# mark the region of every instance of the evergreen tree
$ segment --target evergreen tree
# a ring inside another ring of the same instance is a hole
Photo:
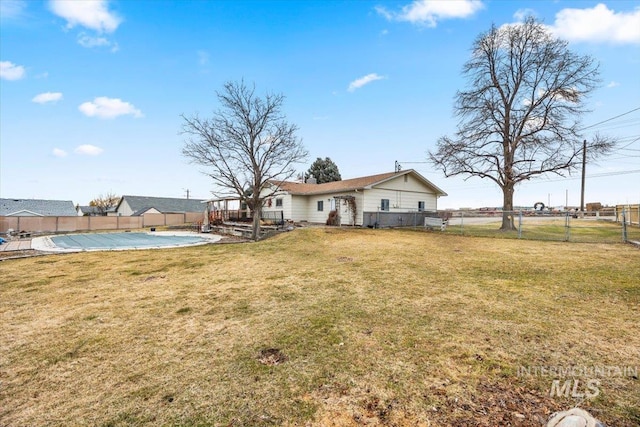
[[[305,180],[311,176],[315,177],[317,184],[337,181],[341,181],[341,176],[337,165],[328,157],[324,159],[318,157],[313,163],[305,174]]]

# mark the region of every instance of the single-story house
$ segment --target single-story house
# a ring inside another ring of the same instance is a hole
[[[76,216],[77,214],[73,201],[30,199],[0,199],[0,216],[28,216],[35,217],[58,216]]]
[[[413,169],[398,171],[321,184],[309,183],[272,181],[269,191],[275,193],[265,201],[262,212],[282,211],[284,219],[296,222],[326,223],[331,211],[336,211],[340,218],[339,223],[345,225],[367,225],[371,222],[368,217],[379,213],[436,212],[438,198],[447,195],[446,193]]]
[[[102,214],[98,208],[99,207],[93,206],[82,206],[78,205],[76,208],[77,214],[79,216],[101,216]]]
[[[81,206],[79,205],[75,207],[79,216],[116,216],[115,206],[109,207],[106,212],[102,212],[97,206]]]
[[[139,216],[147,214],[164,214],[177,213],[204,212],[205,209],[204,200],[156,197],[123,195],[115,209],[117,216]]]

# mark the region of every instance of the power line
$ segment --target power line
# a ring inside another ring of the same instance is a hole
[[[640,173],[640,168],[635,170],[631,170],[614,172],[608,172],[597,174],[587,175],[586,178],[594,178],[614,176],[621,175],[625,175],[629,174]],[[553,179],[532,181],[528,182],[528,184],[532,184],[549,183],[554,182],[567,181],[581,179],[580,175],[575,177],[565,177]]]
[[[583,131],[608,122],[624,116],[636,111],[640,110],[640,106],[636,108],[626,112],[610,118],[594,124],[586,127],[582,129]]]

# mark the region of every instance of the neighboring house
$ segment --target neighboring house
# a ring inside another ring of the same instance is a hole
[[[75,207],[72,201],[49,200],[31,199],[0,199],[0,216],[32,216],[36,217],[53,216],[78,216]]]
[[[120,200],[115,209],[117,216],[138,216],[148,214],[183,213],[194,212],[204,212],[205,208],[204,201],[197,199],[186,199],[172,198],[154,197],[136,196],[124,195]]]
[[[76,209],[78,213],[78,216],[117,216],[115,211],[116,207],[114,206],[107,208],[104,213],[96,206],[77,206]]]
[[[284,219],[297,222],[326,223],[331,211],[336,210],[340,216],[342,224],[361,225],[368,223],[364,216],[380,212],[398,213],[436,211],[438,198],[447,194],[416,171],[411,169],[398,172],[393,172],[321,184],[290,182],[272,182],[271,191],[276,190],[273,196],[264,201],[263,212],[283,211]]]
[[[77,215],[80,216],[101,216],[102,214],[98,208],[99,207],[93,206],[80,206],[78,205],[76,209],[77,211]]]

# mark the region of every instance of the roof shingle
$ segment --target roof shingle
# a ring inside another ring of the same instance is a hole
[[[126,195],[122,197],[119,206],[125,199],[132,211],[136,212],[145,211],[151,208],[154,208],[162,213],[175,213],[196,212],[200,212],[204,210],[203,200],[197,199],[188,199],[170,198],[158,197],[136,196]]]
[[[27,211],[40,216],[77,216],[77,212],[72,201],[33,199],[0,199],[0,216],[8,216]]]
[[[282,182],[272,181],[272,184],[276,185],[282,190],[294,195],[312,195],[341,192],[345,192],[364,189],[387,180],[410,173],[415,174],[428,185],[441,195],[447,194],[412,169],[398,172],[391,172],[350,179],[319,184],[313,184],[293,182],[286,181]]]

